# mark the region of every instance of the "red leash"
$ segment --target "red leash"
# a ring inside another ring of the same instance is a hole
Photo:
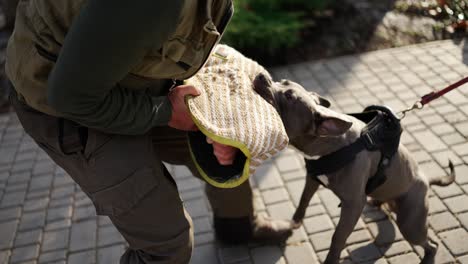
[[[461,80],[453,84],[452,84],[441,90],[432,92],[425,95],[421,97],[421,100],[416,102],[413,106],[401,111],[401,115],[400,119],[404,118],[406,113],[412,110],[417,109],[421,109],[427,104],[436,99],[453,90],[468,82],[468,77],[466,77]]]

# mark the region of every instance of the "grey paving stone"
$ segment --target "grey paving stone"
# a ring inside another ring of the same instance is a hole
[[[369,230],[375,239],[374,238],[374,243],[378,246],[382,246],[390,244],[395,242],[396,241],[403,239],[403,238],[397,226],[392,222],[388,220],[383,221],[370,223],[368,225]]]
[[[339,206],[340,202],[341,203],[337,196],[327,189],[323,189],[319,190],[318,195],[322,203],[325,207],[328,213],[331,217],[335,217],[340,215],[341,210]]]
[[[435,259],[435,263],[447,264],[450,263],[455,263],[455,259],[443,244],[439,243],[439,247],[438,247]]]
[[[276,188],[278,189],[274,189],[263,191],[262,193],[263,199],[266,205],[289,200],[289,195],[287,191],[283,188]]]
[[[444,142],[448,145],[457,145],[457,144],[465,142],[465,138],[461,135],[458,133],[453,133],[451,134],[445,135],[441,137]]]
[[[98,246],[101,247],[107,246],[120,243],[124,243],[125,241],[122,236],[113,225],[110,225],[98,228]]]
[[[20,217],[21,211],[21,207],[13,207],[11,208],[5,209],[1,209],[0,212],[0,223],[3,222],[11,220],[19,219]]]
[[[254,178],[256,183],[260,190],[264,190],[274,188],[281,187],[283,184],[278,169],[275,167],[271,165],[262,165],[262,166],[258,168],[255,174]]]
[[[295,229],[293,230],[293,234],[287,239],[286,244],[292,244],[301,243],[308,240],[306,231],[305,230],[303,226],[299,227],[301,228]]]
[[[468,255],[465,255],[465,256],[457,258],[458,261],[462,264],[467,264],[468,262]]]
[[[53,251],[42,253],[40,253],[39,258],[39,263],[49,263],[59,261],[65,261],[67,257],[67,251],[65,250],[56,250],[58,251]]]
[[[32,178],[29,186],[29,190],[33,190],[49,188],[51,186],[53,178],[53,175],[34,175]]]
[[[298,179],[304,179],[306,175],[306,172],[304,168],[298,170],[281,173],[281,178],[282,176],[283,180],[287,182],[292,181]]]
[[[26,193],[25,189],[20,191],[17,191],[9,193],[5,193],[0,204],[0,208],[11,207],[15,206],[19,206],[23,205],[25,199]]]
[[[10,261],[13,263],[22,262],[30,260],[32,260],[38,257],[39,251],[39,245],[37,244],[38,245],[34,245],[23,247],[18,247],[14,249],[13,249]]]
[[[8,263],[9,258],[11,253],[10,251],[0,251],[0,263]]]
[[[198,246],[204,245],[209,243],[213,243],[215,241],[215,237],[214,233],[210,232],[208,233],[201,233],[195,234],[195,247],[200,247]]]
[[[467,120],[467,117],[461,112],[457,111],[457,112],[448,113],[445,115],[444,116],[447,121],[448,122],[452,124],[453,124],[465,121]]]
[[[96,220],[92,220],[88,221],[75,223],[72,225],[70,241],[70,248],[69,246],[70,251],[77,251],[81,250],[94,248],[96,244]]]
[[[432,158],[427,152],[423,150],[419,150],[412,153],[412,157],[419,163],[424,163],[432,160]]]
[[[468,165],[466,164],[462,164],[464,165],[456,166],[455,169],[456,177],[455,181],[459,184],[467,184],[468,182]]]
[[[48,197],[45,197],[36,199],[32,200],[29,200],[25,202],[23,206],[23,210],[26,212],[33,211],[42,210],[46,208],[49,202],[49,198]]]
[[[349,245],[367,241],[371,241],[372,238],[370,234],[367,230],[363,229],[364,230],[358,230],[351,233],[346,242],[347,245]]]
[[[193,220],[194,228],[194,232],[197,233],[207,232],[211,230],[213,228],[211,223],[210,221],[210,217],[200,217],[202,218],[197,218]]]
[[[420,263],[421,260],[419,258],[415,253],[410,253],[406,254],[393,257],[387,260],[391,263],[389,264],[398,264],[402,263],[409,264],[415,264]]]
[[[443,187],[437,186],[432,186],[432,188],[439,197],[444,199],[445,198],[451,197],[463,194],[464,193],[462,189],[456,184],[451,184],[451,185]]]
[[[112,223],[109,217],[105,216],[98,216],[98,223],[99,227],[110,225],[112,225]]]
[[[425,162],[427,163],[420,164],[420,168],[428,178],[433,178],[442,177],[446,175],[447,174],[445,170],[438,165],[437,163],[433,162]]]
[[[441,123],[443,124],[439,124],[431,126],[432,131],[437,135],[439,136],[449,134],[454,132],[455,130],[455,128],[449,124],[445,123]],[[441,122],[443,122],[442,120]]]
[[[125,249],[123,245],[117,245],[115,246],[103,248],[99,248],[97,254],[97,263],[102,264],[110,264],[119,263],[120,257],[123,253],[124,253]]]
[[[0,223],[0,237],[3,239],[0,239],[0,250],[3,249],[8,249],[12,247],[13,243],[13,242],[17,228],[18,222],[19,221],[15,220],[13,221],[12,221]]]
[[[260,247],[252,249],[251,252],[252,259],[254,264],[272,263],[273,264],[281,264],[285,263],[285,261],[282,255],[282,253],[281,249],[275,246],[262,246],[264,247]]]
[[[447,148],[445,144],[433,133],[427,130],[423,130],[425,131],[415,132],[413,135],[416,139],[426,150],[430,152],[439,150],[443,150]]]
[[[193,189],[180,193],[180,195],[183,201],[194,200],[199,199],[204,197],[204,192],[203,188],[199,188],[197,189]]]
[[[73,205],[73,197],[62,197],[64,198],[55,199],[51,200],[49,204],[50,209],[51,208],[60,207],[64,207]]]
[[[48,223],[47,224],[45,227],[45,231],[51,231],[68,228],[71,226],[71,220],[69,219],[65,219],[63,220],[58,220]]]
[[[346,249],[343,249],[340,256],[340,263],[345,264],[349,264],[354,263],[349,259],[349,255]],[[330,251],[326,250],[317,253],[318,260],[322,263],[324,263],[329,252]]]
[[[455,124],[455,128],[463,135],[466,137],[468,137],[468,122],[462,122],[464,123]]]
[[[29,231],[21,232],[20,232],[16,234],[15,242],[14,243],[15,247],[24,246],[32,244],[38,244],[41,242],[42,238],[42,229],[38,229]]]
[[[408,242],[404,241],[398,241],[383,247],[380,247],[380,249],[381,253],[385,255],[385,257],[389,258],[389,257],[397,255],[401,255],[403,254],[412,252],[413,250]]]
[[[468,241],[468,234],[466,230],[461,228],[457,228],[459,229],[456,229],[444,232],[438,234],[439,236],[447,247],[450,252],[456,256],[462,255],[468,253],[468,247],[466,247],[466,241]]]
[[[311,263],[315,263],[317,262],[317,258],[310,243],[301,243],[303,244],[291,245],[287,245],[284,251],[284,255],[288,264],[296,264]]]
[[[445,203],[449,209],[452,213],[459,213],[463,212],[468,211],[468,196],[466,195],[462,195],[458,196],[445,199],[444,200]]]
[[[303,162],[302,161],[299,157],[300,156],[293,154],[295,155],[281,155],[275,158],[275,163],[281,173],[285,172],[298,170],[303,168],[304,166]]]
[[[73,196],[75,189],[73,185],[65,185],[67,186],[57,187],[59,188],[54,188],[51,193],[51,199],[58,199],[60,198]]]
[[[24,213],[21,219],[19,227],[19,230],[28,230],[33,229],[40,228],[44,227],[45,223],[45,219],[46,213],[45,211],[35,211],[37,212]]]
[[[461,224],[463,225],[466,230],[468,230],[468,212],[466,213],[458,214],[456,215]]]
[[[362,217],[365,223],[375,222],[387,219],[388,217],[383,211],[379,210],[371,210],[369,211],[364,211]]]
[[[450,213],[448,212],[443,212],[443,213],[431,215],[429,219],[429,222],[434,231],[439,232],[444,230],[451,229],[458,227],[460,225],[456,218]]]
[[[445,151],[444,151],[433,153],[433,155],[435,159],[439,165],[445,168],[448,167],[449,161],[449,160],[456,166],[462,164],[463,162],[453,151],[449,150]]]
[[[178,179],[186,178],[187,177],[191,177],[192,175],[192,174],[189,169],[185,166],[173,166],[173,170],[172,175],[173,175]]]
[[[71,253],[68,257],[68,259],[67,263],[70,264],[92,264],[96,263],[96,254],[95,250],[91,250],[87,251],[75,253]]]
[[[198,200],[194,200],[186,201],[185,204],[186,208],[192,218],[206,216],[209,214],[206,202],[202,199],[196,199]]]
[[[45,160],[43,160],[36,163],[33,168],[33,172],[32,170],[33,175],[34,175],[53,174],[56,165],[49,159]]]
[[[293,207],[291,202],[287,201],[289,202],[284,202],[275,204],[268,206],[267,211],[268,209],[269,214],[272,218],[281,219],[291,219],[294,212],[294,207]]]
[[[52,231],[47,231],[44,233],[44,237],[41,249],[41,251],[52,251],[60,249],[64,249],[68,247],[69,235],[69,230],[67,229],[62,229],[64,230]]]
[[[194,177],[191,177],[187,178],[177,181],[177,184],[179,192],[182,192],[193,189],[198,189],[202,186],[202,182],[198,179]]]
[[[316,252],[317,252],[328,249],[330,247],[331,241],[334,231],[335,230],[328,230],[328,231],[317,233],[310,235],[310,238],[312,245]]]
[[[429,214],[432,214],[445,211],[446,210],[447,210],[446,206],[443,203],[438,197],[434,196],[433,196],[429,198]]]
[[[88,206],[84,207],[75,207],[73,215],[73,221],[81,221],[83,220],[96,218],[96,211],[94,207],[95,206]]]
[[[8,179],[8,184],[15,184],[27,182],[31,179],[31,175],[30,172],[19,172],[15,173],[12,173],[10,177]]]
[[[26,196],[26,200],[31,200],[47,198],[48,200],[50,193],[50,189],[41,189],[43,190],[39,190],[28,192]]]
[[[304,226],[308,234],[312,234],[315,233],[329,230],[334,228],[334,227],[333,223],[328,215],[324,214],[325,215],[320,215],[304,219]]]
[[[226,264],[239,262],[244,260],[248,260],[250,256],[249,251],[247,247],[242,245],[238,245],[240,246],[226,247],[220,248],[219,252],[221,261]]]
[[[377,259],[381,257],[382,256],[379,251],[375,244],[366,242],[367,243],[356,244],[348,246],[349,253],[350,257],[353,262],[362,262]]]
[[[72,214],[72,206],[64,206],[62,207],[56,207],[48,209],[47,214],[47,221],[50,222],[58,220],[66,219],[71,218]]]
[[[320,204],[315,204],[317,205],[311,205],[307,208],[305,216],[305,218],[307,218],[318,215],[325,214],[326,212],[325,208]]]
[[[10,163],[14,161],[15,156],[16,152],[16,149],[14,148],[0,148],[0,164],[6,163]]]
[[[206,244],[208,245],[204,245],[194,248],[192,255],[191,262],[191,263],[196,264],[214,264],[223,263],[218,260],[216,248],[217,247],[213,244]]]

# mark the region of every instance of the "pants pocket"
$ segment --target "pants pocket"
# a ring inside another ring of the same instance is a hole
[[[149,167],[146,167],[139,169],[121,182],[99,191],[95,192],[90,195],[96,209],[97,215],[117,216],[125,213],[132,209],[136,205],[151,191],[159,185],[159,183],[154,173],[154,169]]]

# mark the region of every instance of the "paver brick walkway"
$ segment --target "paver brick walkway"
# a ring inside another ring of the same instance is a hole
[[[90,201],[61,169],[56,166],[24,133],[15,116],[11,113],[0,116],[0,263],[116,263],[126,244],[107,218],[96,216]],[[369,104],[386,104],[397,110],[401,110],[432,89],[439,89],[450,83],[468,75],[468,45],[463,42],[442,41],[425,44],[293,65],[271,70],[277,78],[289,78],[333,100],[333,108],[348,112],[360,111]],[[446,174],[448,157],[456,164],[457,179],[455,184],[445,188],[432,188],[430,200],[430,234],[440,241],[437,263],[468,263],[468,86],[464,85],[420,111],[409,114],[403,123],[406,128],[401,141],[411,150],[426,174],[435,176]],[[227,247],[215,242],[210,209],[202,190],[202,183],[192,177],[185,168],[169,166],[175,176],[185,203],[194,220],[196,245],[192,260],[193,264],[226,263],[301,263],[316,263],[325,259],[333,231],[339,218],[338,199],[328,190],[321,188],[310,204],[304,226],[295,232],[285,246],[252,244],[235,247]],[[348,241],[348,245],[342,256],[345,263],[419,263],[422,252],[421,248],[415,248],[403,240],[391,217],[376,208],[367,207]],[[273,217],[290,218],[298,201],[304,182],[304,171],[301,158],[294,150],[287,150],[262,167],[252,180],[255,190],[255,202],[258,212],[267,214]]]

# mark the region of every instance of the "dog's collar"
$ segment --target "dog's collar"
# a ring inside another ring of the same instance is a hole
[[[379,150],[382,154],[376,175],[370,178],[366,186],[366,194],[369,194],[379,186],[385,182],[386,178],[382,171],[389,165],[391,159],[398,150],[402,129],[399,120],[390,108],[382,106],[370,106],[365,109],[363,113],[353,114],[348,114],[368,124],[362,130],[360,137],[356,141],[333,152],[316,159],[305,159],[307,175],[317,180],[324,186],[328,186],[328,179],[327,175],[335,172],[343,168],[354,160],[357,154],[364,150],[373,151]]]

